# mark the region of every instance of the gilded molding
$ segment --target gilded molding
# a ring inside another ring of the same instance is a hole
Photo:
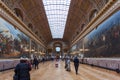
[[[0,2],[0,17],[4,18],[5,20],[9,22],[14,26],[23,32],[27,35],[38,43],[42,46],[46,48],[46,47],[42,41],[28,28],[15,14],[1,1]]]
[[[98,14],[95,18],[92,19],[92,20],[85,28],[80,34],[77,34],[79,35],[75,37],[75,38],[71,43],[71,47],[75,44],[86,35],[91,31],[96,28],[98,28],[96,27],[104,21],[117,10],[118,10],[118,9],[120,6],[120,0],[110,0],[105,6]]]

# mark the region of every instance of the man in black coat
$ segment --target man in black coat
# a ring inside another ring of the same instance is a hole
[[[76,73],[77,74],[78,74],[78,70],[79,64],[79,58],[78,60],[77,55],[74,59],[74,65]]]
[[[38,69],[38,66],[39,62],[36,56],[35,55],[33,62],[35,66],[35,69]]]
[[[15,76],[17,76],[17,80],[30,80],[30,75],[29,71],[31,70],[31,65],[27,63],[27,60],[25,59],[21,59],[19,64],[17,64],[17,66],[15,68]]]

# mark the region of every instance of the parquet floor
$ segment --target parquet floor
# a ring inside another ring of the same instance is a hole
[[[80,64],[79,69],[78,75],[75,74],[75,72],[74,67],[72,62],[71,65],[71,72],[67,72],[64,68],[64,62],[62,61],[59,62],[59,66],[57,69],[55,66],[55,62],[49,61],[51,62],[41,63],[39,65],[39,69],[35,70],[36,69],[32,69],[31,73],[30,71],[31,76],[31,80],[120,80],[120,74],[113,71],[108,70],[95,67],[93,67],[86,65]],[[14,80],[12,79],[14,72],[13,70],[12,70],[7,70],[9,71],[0,72],[0,80]]]

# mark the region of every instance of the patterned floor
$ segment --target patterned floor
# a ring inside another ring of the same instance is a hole
[[[103,69],[95,67],[93,67],[86,65],[80,64],[79,69],[79,73],[77,76],[75,73],[74,67],[72,62],[71,65],[71,72],[67,72],[64,68],[64,62],[62,61],[59,62],[59,66],[57,69],[55,66],[55,62],[53,61],[54,62],[50,61],[52,62],[47,62],[43,64],[44,63],[39,64],[39,69],[35,70],[36,69],[32,69],[31,73],[30,71],[31,75],[31,80],[120,80],[120,74],[116,73],[116,72]],[[14,80],[12,79],[14,72],[13,70],[12,70],[7,70],[9,71],[0,72],[0,80]]]

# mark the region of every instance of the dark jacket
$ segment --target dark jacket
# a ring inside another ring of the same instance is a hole
[[[15,70],[15,74],[18,76],[18,80],[30,80],[30,73],[29,72],[31,69],[30,65],[26,63],[20,63],[16,66]]]
[[[79,65],[79,60],[76,56],[74,59],[74,65]]]
[[[36,58],[34,58],[33,63],[36,65],[40,64],[39,63],[38,59]]]

